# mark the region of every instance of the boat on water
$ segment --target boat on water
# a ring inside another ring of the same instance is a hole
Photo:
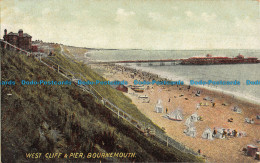
[[[246,58],[242,55],[240,54],[236,57],[232,58],[228,57],[214,57],[210,54],[206,54],[208,55],[205,57],[193,57],[186,59],[182,59],[180,64],[183,65],[204,65],[221,64],[253,64],[260,63],[260,59],[259,61],[258,58],[254,57],[250,57]]]

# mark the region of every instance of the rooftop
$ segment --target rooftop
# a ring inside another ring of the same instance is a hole
[[[18,35],[20,34],[11,32],[6,35],[13,35],[20,36]],[[24,33],[23,32],[23,37],[33,37],[29,35],[30,34]]]

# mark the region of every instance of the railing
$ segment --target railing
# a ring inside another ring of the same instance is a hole
[[[43,61],[41,59],[40,61],[52,69],[63,75],[65,77],[73,82],[78,86],[84,91],[86,91],[91,94],[98,100],[108,109],[113,113],[117,115],[119,119],[120,118],[123,119],[143,133],[148,136],[150,136],[156,139],[163,144],[170,147],[173,147],[181,151],[195,155],[199,155],[199,154],[188,148],[171,138],[160,130],[156,130],[153,126],[144,123],[140,121],[135,119],[130,115],[105,98],[91,85],[78,85],[77,82],[78,80],[87,81],[87,79],[80,73],[74,73],[68,70],[57,64],[52,61],[50,62],[54,65],[49,65]],[[64,71],[58,71],[58,69],[61,70],[61,69]],[[65,72],[70,72],[68,73],[63,73]]]
[[[108,109],[113,113],[117,115],[119,119],[120,118],[126,121],[133,126],[143,133],[147,136],[150,136],[165,145],[169,147],[173,147],[181,151],[195,155],[199,155],[199,154],[188,148],[171,138],[160,130],[157,130],[152,126],[143,122],[139,121],[135,119],[130,115],[118,107],[107,99],[102,96],[93,86],[89,85],[78,85],[77,82],[79,80],[87,81],[87,79],[80,73],[74,73],[69,70],[68,70],[51,60],[47,58],[44,59],[49,61],[43,61],[40,57],[36,59],[54,71],[57,72],[63,76],[71,81],[78,86],[84,91],[86,91],[91,94],[98,100]],[[16,46],[11,45],[14,47]]]
[[[32,53],[25,51],[27,50],[20,49],[22,48],[16,47],[16,46],[11,44],[6,41],[0,40],[0,43],[1,41],[4,45],[4,47],[5,49],[7,44],[8,45],[15,49],[21,51],[19,52],[23,52],[28,56]]]

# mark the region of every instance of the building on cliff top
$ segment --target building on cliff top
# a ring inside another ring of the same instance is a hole
[[[27,51],[31,51],[32,49],[32,42],[31,40],[32,38],[33,37],[26,33],[23,33],[23,30],[21,29],[16,33],[11,32],[7,34],[7,30],[5,28],[4,33],[4,41],[6,41],[11,44],[22,49]]]

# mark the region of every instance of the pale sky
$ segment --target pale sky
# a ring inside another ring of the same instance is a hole
[[[20,29],[31,35],[33,40],[39,39],[48,42],[55,42],[69,45],[92,48],[114,48],[127,49],[131,48],[146,49],[260,49],[260,4],[259,0],[130,0],[37,0],[1,0],[1,39],[5,28],[10,32],[16,32]]]

